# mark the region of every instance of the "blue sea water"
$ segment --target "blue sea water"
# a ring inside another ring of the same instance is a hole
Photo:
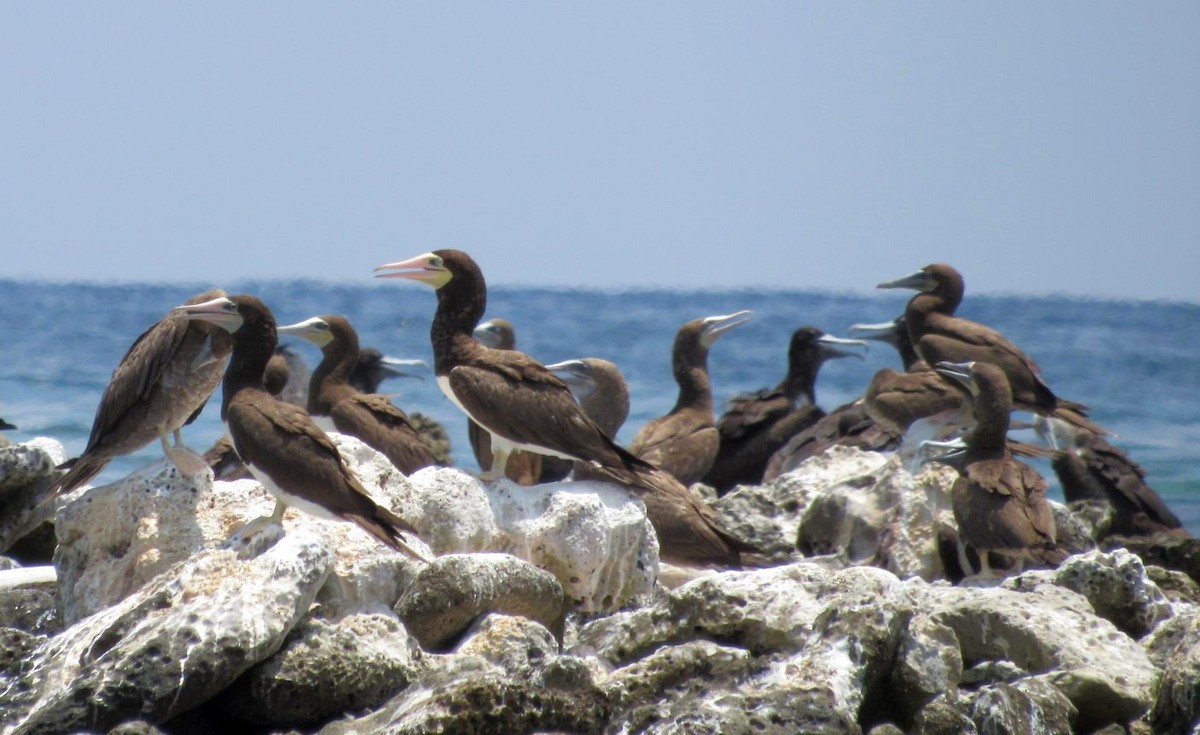
[[[972,295],[969,291],[958,314],[999,328],[1038,361],[1049,384],[1059,395],[1091,405],[1093,418],[1118,434],[1114,441],[1145,467],[1149,480],[1194,534],[1200,534],[1200,304]],[[631,386],[632,414],[617,439],[626,443],[644,422],[671,409],[677,395],[670,364],[670,347],[677,327],[691,318],[752,309],[754,321],[727,334],[710,351],[710,370],[718,402],[737,393],[776,384],[785,373],[787,344],[792,329],[809,323],[841,337],[852,323],[885,321],[901,313],[909,293],[894,291],[858,294],[772,291],[604,291],[493,287],[487,316],[505,316],[517,326],[519,348],[546,363],[590,355],[610,359],[620,366]],[[209,284],[63,284],[0,280],[0,334],[6,357],[0,364],[0,416],[20,428],[6,433],[15,442],[43,435],[59,439],[73,457],[84,448],[98,401],[114,367],[136,337],[173,307]],[[428,329],[435,306],[434,292],[416,283],[364,281],[361,285],[312,281],[223,283],[228,292],[258,294],[283,324],[322,314],[343,314],[356,326],[362,343],[398,357],[423,358],[432,366]],[[463,416],[441,395],[430,371],[424,380],[393,380],[383,385],[401,407],[440,419],[452,434],[455,463],[474,469]],[[898,356],[887,345],[873,343],[865,360],[844,359],[826,363],[817,384],[817,401],[828,410],[859,395],[876,369],[899,366]],[[202,452],[221,434],[218,395],[184,434],[186,443]],[[153,444],[134,455],[114,461],[95,482],[108,482],[162,456]],[[317,349],[299,341],[295,347],[313,367],[321,356]],[[1032,462],[1038,468],[1059,491],[1047,461]]]

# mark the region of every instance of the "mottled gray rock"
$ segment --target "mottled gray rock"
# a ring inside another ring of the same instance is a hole
[[[276,502],[271,495],[254,480],[212,482],[211,473],[181,477],[170,462],[161,459],[114,483],[84,491],[60,509],[57,519],[59,547],[54,560],[60,577],[60,609],[68,624],[116,603],[173,565],[204,549],[224,545],[231,535],[251,521],[271,514]],[[335,557],[333,576],[320,598],[322,604],[345,610],[389,610],[421,564],[387,548],[353,523],[319,518],[295,509],[288,509],[281,526],[263,530],[241,551],[246,555],[273,542],[280,535],[306,531],[322,538]],[[352,468],[380,503],[393,505],[391,496],[375,482],[381,473],[400,474],[388,463],[385,471],[374,461],[382,459],[372,449],[366,461],[355,454],[366,446],[352,437],[333,436]],[[419,550],[427,549],[418,538],[409,542]]]
[[[275,727],[302,727],[322,723],[344,712],[361,711],[381,704],[409,684],[421,666],[421,656],[414,641],[395,617],[384,614],[355,614],[333,621],[312,617],[300,623],[288,636],[283,646],[277,653],[248,671],[220,696],[221,707],[240,720]]]
[[[1188,606],[1200,606],[1200,584],[1183,572],[1167,569],[1161,567],[1149,565],[1146,569],[1147,575],[1159,588],[1172,603]]]
[[[525,619],[488,616],[454,654],[440,657],[440,665],[430,667],[408,687],[372,713],[359,718],[333,722],[319,731],[324,735],[384,732],[394,735],[450,733],[509,733],[538,732],[602,733],[612,714],[607,697],[595,684],[587,667],[572,657],[554,655],[554,639],[541,625]],[[513,668],[499,668],[496,661]]]
[[[60,472],[54,468],[66,460],[65,451],[60,443],[52,439],[40,437],[21,444],[0,447],[0,552],[6,551],[28,534],[53,517],[54,505],[50,503],[40,504],[45,489]]]
[[[561,636],[565,604],[562,587],[555,576],[509,554],[445,555],[436,559],[419,573],[394,608],[408,630],[426,650],[440,650],[459,636],[476,618],[488,613],[522,616],[538,622]]]
[[[23,668],[21,686],[6,691],[15,695],[0,703],[0,709],[10,714],[6,733],[54,733],[85,729],[106,729],[136,718],[158,724],[209,699],[254,664],[273,653],[309,607],[332,566],[332,557],[318,537],[298,532],[288,536],[255,559],[238,559],[231,550],[206,551],[172,568],[120,602],[81,621],[36,648]]]
[[[1167,734],[1190,733],[1200,720],[1200,611],[1192,610],[1160,625],[1146,641],[1149,656],[1163,673],[1150,718],[1154,732]]]
[[[1056,544],[1061,548],[1072,554],[1082,553],[1096,549],[1097,545],[1093,535],[1095,530],[1087,518],[1077,515],[1064,504],[1051,500],[1049,503],[1053,512],[1055,521]]]
[[[36,635],[53,635],[62,629],[58,619],[56,604],[52,590],[33,588],[31,589],[20,589],[0,590],[0,627],[17,629]]]
[[[1024,593],[1006,589],[948,588],[932,586],[922,589],[910,588],[919,595],[921,611],[954,630],[964,661],[1007,660],[1034,674],[1047,674],[1051,682],[1069,698],[1080,714],[1079,727],[1086,731],[1114,722],[1130,722],[1140,717],[1150,706],[1159,674],[1140,645],[1094,614],[1086,598],[1057,586],[1043,586]]]
[[[804,513],[797,535],[797,547],[807,555],[835,554],[853,564],[868,564],[885,568],[902,578],[919,577],[929,580],[945,576],[935,543],[937,522],[950,520],[949,490],[957,475],[952,469],[936,464],[925,465],[915,476],[906,468],[901,458],[844,447],[835,447],[822,455],[804,462],[796,472],[804,473],[810,464],[819,460],[828,465],[824,474],[844,473],[837,481],[821,484]]]
[[[1145,564],[1183,572],[1200,584],[1200,538],[1192,537],[1183,537],[1166,534],[1150,537],[1127,537],[1109,536],[1104,541],[1104,549],[1124,547],[1141,557]]]
[[[615,484],[599,482],[564,482],[522,487],[504,479],[487,485],[458,469],[429,467],[405,479],[402,475],[385,482],[385,489],[392,487],[400,514],[409,520],[437,553],[500,552],[521,558],[555,575],[573,607],[583,612],[605,612],[617,609],[652,592],[658,569],[658,540],[645,514],[645,506],[630,491]]]
[[[1130,636],[1140,638],[1173,614],[1170,602],[1154,582],[1150,580],[1140,558],[1125,549],[1117,549],[1107,553],[1096,551],[1070,557],[1057,569],[1031,572],[1006,580],[1003,586],[1010,589],[1027,590],[1046,583],[1053,584],[1069,589],[1086,597],[1098,615],[1108,620]]]
[[[978,731],[969,714],[969,701],[954,692],[937,696],[923,707],[916,716],[914,731],[923,735],[975,735]]]
[[[1003,682],[983,687],[975,696],[971,706],[971,716],[979,732],[1000,735],[1071,735],[1078,712],[1064,694],[1042,678],[1030,677],[1011,683]]]
[[[917,616],[901,631],[899,644],[888,684],[888,696],[894,707],[894,716],[900,725],[912,728],[918,714],[925,706],[939,696],[954,696],[963,674],[963,661],[954,630],[926,616]]]

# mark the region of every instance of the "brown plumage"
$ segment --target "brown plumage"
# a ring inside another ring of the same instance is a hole
[[[231,439],[223,433],[203,455],[204,460],[213,472],[215,480],[231,481],[241,479],[252,479],[252,475],[237,455]],[[288,381],[290,373],[286,357],[277,352],[268,362],[263,381],[265,390],[275,397],[279,397]]]
[[[1181,522],[1158,493],[1146,483],[1144,469],[1123,450],[1113,445],[1102,437],[1077,428],[1065,422],[1057,422],[1051,434],[1065,438],[1063,447],[1053,453],[1052,465],[1060,480],[1065,498],[1070,502],[1079,499],[1100,499],[1112,506],[1112,512],[1109,534],[1129,536],[1148,536],[1163,533],[1180,536],[1188,535]],[[1039,432],[1045,436],[1046,423],[1039,423]]]
[[[401,277],[420,281],[435,288],[438,304],[430,331],[438,384],[449,399],[492,434],[493,466],[483,477],[493,480],[503,475],[508,455],[516,448],[594,464],[608,479],[648,492],[661,485],[664,474],[610,440],[574,400],[566,384],[540,363],[517,350],[497,350],[479,343],[471,333],[486,309],[486,283],[477,265],[466,253],[456,250],[438,250],[406,261],[380,266],[377,270],[400,270],[380,277]]]
[[[694,319],[681,326],[676,335],[672,351],[673,373],[679,389],[677,401],[669,413],[650,421],[637,432],[629,447],[633,454],[669,473],[686,486],[698,481],[711,469],[718,452],[720,440],[713,408],[713,397],[707,365],[708,352],[712,344],[729,330],[750,320],[750,312],[742,311],[727,315]]]
[[[321,348],[323,359],[313,372],[308,393],[308,412],[315,420],[328,419],[333,430],[357,438],[386,456],[392,464],[406,474],[411,474],[422,468],[434,465],[435,461],[405,413],[384,395],[362,393],[350,383],[349,376],[359,363],[359,343],[357,334],[346,318],[336,315],[323,315],[296,324],[278,328],[278,332],[302,337]]]
[[[659,491],[643,495],[648,517],[655,528],[659,541],[661,558],[669,562],[682,565],[715,565],[725,567],[736,567],[742,564],[742,553],[759,551],[753,547],[730,535],[720,528],[713,510],[679,481],[663,483]],[[627,384],[619,369],[611,362],[594,357],[547,366],[567,383],[585,411],[609,437],[615,436],[628,414],[630,404]],[[576,480],[603,479],[586,465],[576,462]],[[559,461],[547,456],[546,464]]]
[[[537,453],[515,450],[508,457],[505,467],[505,476],[519,484],[527,486],[541,482],[546,456]],[[487,347],[500,350],[516,350],[516,338],[514,326],[508,320],[501,318],[494,318],[478,324],[473,331],[474,337]],[[491,448],[491,435],[472,419],[468,418],[468,439],[480,468],[486,471],[490,470],[494,459]],[[570,465],[570,461],[560,460],[559,468]]]
[[[277,342],[275,321],[269,309],[258,298],[243,295],[217,299],[176,309],[188,318],[212,323],[234,334],[232,356],[223,381],[222,417],[238,455],[253,475],[277,498],[276,511],[270,516],[249,525],[280,520],[288,504],[322,517],[353,521],[381,542],[416,559],[423,558],[405,542],[404,532],[416,533],[411,525],[374,501],[346,466],[336,447],[302,407],[273,398],[264,387],[264,374]]]
[[[232,346],[232,341],[226,332],[211,325],[191,322],[170,313],[140,335],[120,361],[103,393],[86,447],[81,455],[63,465],[68,471],[50,486],[43,502],[82,486],[102,471],[112,458],[134,452],[158,438],[165,453],[183,473],[202,468],[203,460],[181,444],[180,428],[195,419],[220,381]],[[199,303],[224,294],[219,289],[193,296],[187,303]],[[175,444],[171,447],[166,439],[169,434],[174,434]]]
[[[1012,458],[1006,442],[1012,401],[1003,369],[989,363],[976,361],[962,364],[940,363],[935,366],[939,373],[964,384],[972,395],[976,425],[966,436],[966,453],[951,492],[953,510],[963,540],[981,552],[994,551],[1013,557],[1055,566],[1067,557],[1067,553],[1056,545],[1054,516],[1046,497],[1047,482],[1032,468]]]
[[[719,450],[712,467],[702,479],[723,494],[739,484],[757,484],[762,482],[770,459],[794,437],[813,425],[825,415],[816,403],[815,386],[820,368],[827,360],[859,354],[846,350],[849,345],[866,345],[861,340],[846,340],[826,334],[816,327],[806,326],[794,331],[789,342],[787,372],[782,381],[773,388],[735,397],[717,423],[719,435]]]
[[[941,362],[962,363],[976,361],[993,363],[1003,370],[1011,390],[1013,405],[1017,408],[1062,419],[1095,433],[1107,433],[1104,429],[1086,417],[1087,406],[1057,397],[1045,382],[1036,363],[996,329],[953,315],[963,296],[964,286],[962,276],[948,264],[931,264],[904,278],[879,284],[879,288],[911,288],[919,292],[909,300],[905,313],[910,337],[918,355],[931,366]]]

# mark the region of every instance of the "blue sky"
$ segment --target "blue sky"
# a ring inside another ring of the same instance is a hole
[[[491,282],[578,286],[759,287],[864,291],[934,260],[957,265],[973,291],[1200,300],[1200,2],[913,3],[706,2],[628,3],[509,2],[5,3],[0,12],[0,234],[8,277],[230,282],[240,278],[305,277],[369,282],[371,267],[439,247],[459,247],[476,255]]]

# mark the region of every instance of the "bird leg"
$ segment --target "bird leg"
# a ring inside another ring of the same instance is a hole
[[[160,441],[165,455],[174,465],[181,476],[189,477],[200,474],[209,468],[201,455],[180,443],[181,431],[175,430],[175,445],[171,447],[165,432],[160,432]]]
[[[226,545],[233,546],[242,545],[246,543],[252,538],[270,526],[280,524],[287,507],[282,501],[276,500],[275,508],[269,516],[264,516],[250,521],[234,532],[226,542]]]
[[[493,457],[491,467],[486,471],[480,474],[479,478],[486,482],[491,482],[497,480],[506,476],[506,467],[510,451],[498,448],[494,442],[491,450]]]

